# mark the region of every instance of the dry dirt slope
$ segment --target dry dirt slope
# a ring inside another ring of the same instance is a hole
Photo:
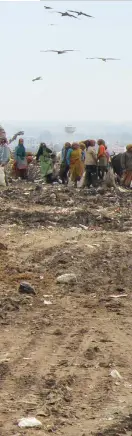
[[[22,186],[18,184],[0,193],[0,205],[1,226],[0,231],[0,324],[0,436],[12,435],[43,436],[50,434],[70,436],[115,436],[132,434],[132,349],[131,345],[132,329],[131,323],[132,301],[131,293],[132,287],[132,247],[131,194],[101,193],[77,191],[73,192],[67,189],[37,188],[26,184]],[[42,422],[42,429],[19,429],[17,422],[23,416],[34,416]],[[74,272],[77,277],[77,285],[57,285],[56,277],[63,272]],[[36,296],[20,295],[18,291],[19,283],[25,279],[35,287]],[[113,379],[110,374],[113,369],[117,369],[123,379]],[[44,304],[44,300],[51,301],[51,305]]]

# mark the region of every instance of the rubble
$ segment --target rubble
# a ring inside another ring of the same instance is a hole
[[[77,282],[77,278],[75,274],[71,273],[67,274],[69,273],[65,274],[64,274],[58,277],[57,278],[57,283],[63,284],[67,283],[65,284],[71,283],[75,283]]]

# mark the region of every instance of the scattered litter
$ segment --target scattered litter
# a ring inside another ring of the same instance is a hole
[[[119,372],[115,369],[116,370],[112,370],[110,374],[113,378],[119,378],[121,381],[122,377]]]
[[[5,174],[4,169],[3,167],[0,167],[0,186],[6,186],[5,178]]]
[[[21,282],[19,288],[19,292],[24,294],[28,294],[28,295],[30,294],[35,295],[35,291],[33,287],[27,282]]]
[[[68,240],[67,239],[66,244],[74,245],[72,244],[77,244],[79,242],[76,240]]]
[[[127,382],[126,383],[125,381],[124,386],[128,388],[132,388],[132,385]]]
[[[44,300],[44,304],[47,305],[52,305],[52,302],[49,300]]]
[[[86,244],[84,245],[88,248],[92,248],[93,250],[94,246],[92,245]]]
[[[27,418],[21,418],[19,422],[18,421],[18,426],[21,428],[27,428],[34,427],[38,427],[42,426],[42,423],[40,421],[33,417],[29,417]]]
[[[43,297],[46,298],[53,297],[53,295],[44,294]]]
[[[72,273],[67,274],[69,273],[62,275],[57,278],[57,283],[76,283],[77,281],[76,275]]]
[[[129,192],[127,191],[126,190],[126,189],[119,186],[118,185],[118,190],[121,192]]]
[[[82,224],[78,224],[80,225],[78,226],[85,230],[88,230],[88,227]]]
[[[110,295],[110,298],[118,298],[127,297],[127,294],[122,294],[118,295]]]
[[[40,276],[40,280],[43,280],[44,276]]]

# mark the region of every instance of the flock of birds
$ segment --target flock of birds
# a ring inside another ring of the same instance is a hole
[[[94,17],[81,11],[69,10],[65,12],[58,11],[54,11],[52,7],[48,6],[44,6],[45,10],[48,10],[46,11],[57,13],[61,15],[61,17],[68,17],[76,19],[79,19],[80,16],[83,16],[89,18],[94,18]],[[59,55],[65,54],[69,52],[80,51],[78,50],[72,50],[74,49],[66,50],[67,49],[61,50],[53,50],[49,49],[47,50],[42,50],[39,52],[44,53],[49,52],[56,53]],[[116,61],[121,60],[117,58],[103,57],[88,57],[85,59],[90,60],[100,60],[104,62],[111,61]],[[40,76],[33,79],[32,78],[32,82],[42,80],[42,77]],[[50,24],[50,26],[54,26],[56,24]],[[44,0],[40,0],[42,1]],[[76,15],[73,15],[74,14]]]

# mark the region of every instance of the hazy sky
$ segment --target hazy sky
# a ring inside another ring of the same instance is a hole
[[[76,120],[112,120],[119,121],[132,119],[132,55],[131,51],[132,31],[132,1],[85,1],[69,0],[49,1],[24,2],[0,1],[0,39],[1,43],[0,54],[0,120],[53,120],[69,122]],[[44,10],[44,5],[49,5],[57,11],[64,11],[68,9],[81,10],[94,16],[95,20],[82,17],[78,20],[67,18],[63,18],[58,14]],[[81,51],[60,56],[52,53],[39,53],[43,49],[77,49]],[[84,58],[93,56],[114,57],[121,58],[121,61],[106,63],[94,60],[90,61]],[[39,75],[43,76],[43,81],[33,83],[32,78]],[[48,25],[55,22],[54,28]]]

